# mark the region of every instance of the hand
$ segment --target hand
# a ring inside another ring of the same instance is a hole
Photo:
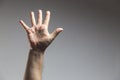
[[[51,33],[48,32],[48,27],[50,19],[50,11],[48,11],[46,12],[46,16],[44,21],[43,23],[42,14],[42,10],[39,10],[38,13],[38,19],[36,24],[36,22],[34,14],[34,12],[31,12],[30,15],[31,19],[32,27],[27,26],[23,21],[24,20],[20,20],[20,22],[24,29],[26,30],[30,44],[32,49],[43,51],[45,51],[45,50],[49,45],[62,30],[63,32],[63,29],[62,28],[58,28]]]

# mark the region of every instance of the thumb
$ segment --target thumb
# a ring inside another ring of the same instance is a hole
[[[59,33],[63,31],[63,28],[58,28],[52,32],[51,35],[53,39],[55,39]]]

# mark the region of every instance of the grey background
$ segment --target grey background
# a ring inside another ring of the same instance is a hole
[[[51,20],[49,28],[49,31],[52,32],[58,26],[62,27],[61,26],[65,29],[64,30],[49,47],[46,52],[44,61],[43,76],[43,80],[120,80],[120,4],[119,6],[120,2],[119,0],[0,0],[0,80],[23,80],[24,72],[28,55],[29,49],[29,45],[26,34],[23,28],[19,25],[19,20],[22,19],[29,25],[30,25],[29,13],[30,11],[34,11],[37,16],[37,11],[38,9],[42,9],[45,14],[46,9],[51,11]]]

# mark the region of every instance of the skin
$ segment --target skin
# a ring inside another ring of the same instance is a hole
[[[25,76],[24,75],[24,80],[42,80],[42,68],[44,57],[45,52],[47,47],[49,46],[59,33],[63,31],[63,29],[62,28],[58,28],[51,33],[48,32],[48,28],[50,19],[50,11],[46,11],[46,14],[45,19],[43,22],[42,14],[42,10],[38,10],[38,17],[37,22],[36,22],[34,14],[34,12],[30,12],[31,23],[32,25],[31,27],[27,26],[25,22],[22,20],[20,20],[20,23],[25,30],[27,34],[31,49],[30,48],[28,60],[26,67]]]

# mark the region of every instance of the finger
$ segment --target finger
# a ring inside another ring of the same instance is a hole
[[[29,28],[28,26],[27,26],[23,20],[18,21],[20,22],[20,23],[27,32]]]
[[[53,31],[51,35],[53,39],[55,39],[59,33],[63,31],[63,28],[57,28],[57,29]]]
[[[32,26],[36,25],[36,22],[34,12],[31,12],[30,14]]]
[[[50,19],[50,11],[47,11],[46,13],[45,22],[44,20],[44,25],[46,25],[48,27]]]
[[[38,10],[38,25],[41,25],[42,23],[42,10]]]

